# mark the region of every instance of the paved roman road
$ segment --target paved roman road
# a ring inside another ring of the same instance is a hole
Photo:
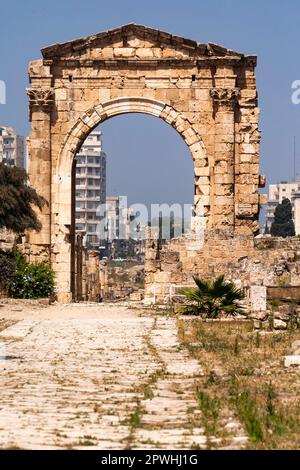
[[[195,393],[195,383],[202,374],[201,366],[194,360],[188,357],[187,352],[180,346],[177,336],[176,319],[159,316],[144,315],[139,311],[120,306],[79,304],[81,305],[55,306],[19,313],[20,321],[0,333],[1,355],[0,367],[1,383],[0,418],[0,448],[42,449],[68,448],[107,449],[175,449],[206,448],[207,442]],[[240,445],[244,438],[237,437],[236,443]]]

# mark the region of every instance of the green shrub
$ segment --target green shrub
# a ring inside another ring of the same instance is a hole
[[[25,262],[20,264],[17,269],[12,275],[8,283],[8,292],[11,297],[15,298],[32,299],[44,297],[48,297],[54,292],[54,274],[51,268],[45,263],[41,263],[29,264]]]
[[[9,283],[17,269],[26,264],[25,258],[20,251],[14,249],[13,250],[7,251],[0,250],[0,292],[7,293]]]

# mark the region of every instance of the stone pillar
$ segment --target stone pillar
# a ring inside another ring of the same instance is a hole
[[[87,265],[86,258],[87,256],[86,249],[87,248],[83,247],[82,252],[82,294],[84,302],[86,300],[87,300],[88,287],[87,284]]]
[[[211,88],[211,96],[213,100],[213,105],[215,121],[215,145],[214,160],[213,183],[213,208],[214,228],[220,228],[230,230],[234,230],[234,203],[234,177],[235,155],[235,109],[240,90],[236,88]]]
[[[243,233],[252,233],[256,234],[259,230],[259,225],[258,221],[259,213],[259,204],[265,203],[259,194],[258,187],[264,187],[264,177],[259,177],[259,155],[260,133],[258,125],[259,114],[259,110],[257,106],[257,97],[256,82],[254,70],[256,63],[256,58],[252,59],[250,57],[247,61],[243,79],[243,87],[241,90],[239,100],[239,122],[237,126],[238,140],[235,173],[235,199],[236,231]]]
[[[99,268],[100,288],[100,292],[101,298],[102,300],[107,298],[109,293],[108,286],[108,264],[107,260],[101,260],[99,264]]]
[[[54,92],[52,88],[43,89],[41,88],[36,89],[32,88],[26,90],[29,97],[29,103],[31,127],[30,135],[28,141],[28,164],[30,184],[37,191],[40,196],[44,197],[47,203],[40,212],[38,209],[38,218],[42,225],[41,232],[29,232],[29,242],[31,246],[31,257],[35,258],[39,258],[43,257],[50,262],[51,224],[50,220],[51,206],[51,115],[50,117],[51,108],[54,102]]]
[[[88,267],[87,265],[88,272],[88,300],[91,301],[95,301],[95,302],[99,301],[100,290],[100,286],[99,271],[100,273],[99,264],[99,257],[98,252],[94,251],[88,251]]]
[[[156,272],[160,270],[160,245],[158,237],[154,238],[154,234],[149,226],[146,233],[145,252],[144,273],[145,271],[145,303],[152,303],[155,296],[154,277]]]

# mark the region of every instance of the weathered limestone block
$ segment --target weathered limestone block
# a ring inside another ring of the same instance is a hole
[[[135,48],[123,47],[115,47],[113,51],[114,55],[114,57],[121,57],[125,58],[132,57],[136,54],[136,50]]]
[[[250,312],[249,318],[260,321],[264,321],[268,319],[269,315],[269,312],[267,311],[255,311],[251,313]]]
[[[251,309],[253,312],[262,311],[266,311],[267,307],[266,302],[267,298],[266,297],[266,293],[267,291],[265,286],[251,286],[250,289],[250,297]]]
[[[286,367],[295,366],[299,366],[300,364],[300,355],[287,355],[289,356],[285,356],[284,361],[284,366]]]
[[[274,319],[273,324],[274,329],[277,330],[283,330],[287,329],[287,323],[285,321],[278,319]]]

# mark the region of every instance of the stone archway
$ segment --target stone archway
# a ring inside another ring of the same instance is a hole
[[[130,24],[104,33],[42,49],[43,59],[31,62],[29,68],[31,88],[27,90],[30,101],[31,134],[28,142],[29,156],[29,171],[31,184],[50,202],[40,215],[43,226],[41,233],[30,234],[31,255],[50,259],[56,273],[59,301],[70,301],[70,284],[71,168],[73,157],[90,131],[100,123],[116,115],[133,112],[145,113],[161,118],[175,128],[187,144],[193,157],[195,180],[195,227],[200,226],[204,229],[220,229],[240,233],[252,233],[256,231],[259,208],[259,186],[258,159],[259,141],[257,97],[254,69],[257,59],[213,44],[203,44],[139,25]]]
[[[54,229],[51,241],[54,252],[64,252],[64,258],[72,256],[69,237],[72,224],[72,203],[71,199],[72,189],[72,164],[75,155],[90,132],[101,123],[115,116],[130,113],[141,113],[151,115],[161,119],[172,126],[181,136],[189,148],[193,161],[205,174],[201,179],[201,186],[199,186],[199,176],[195,175],[195,190],[193,228],[200,227],[204,228],[209,215],[209,195],[210,185],[208,161],[202,140],[191,124],[183,115],[167,104],[156,100],[138,97],[122,97],[98,104],[83,114],[68,133],[62,145],[57,165],[57,169],[53,175],[52,187],[57,187],[52,199],[53,210],[51,216],[51,225]],[[52,262],[58,280],[62,274],[62,282],[66,281],[66,271],[60,272],[60,263]]]

